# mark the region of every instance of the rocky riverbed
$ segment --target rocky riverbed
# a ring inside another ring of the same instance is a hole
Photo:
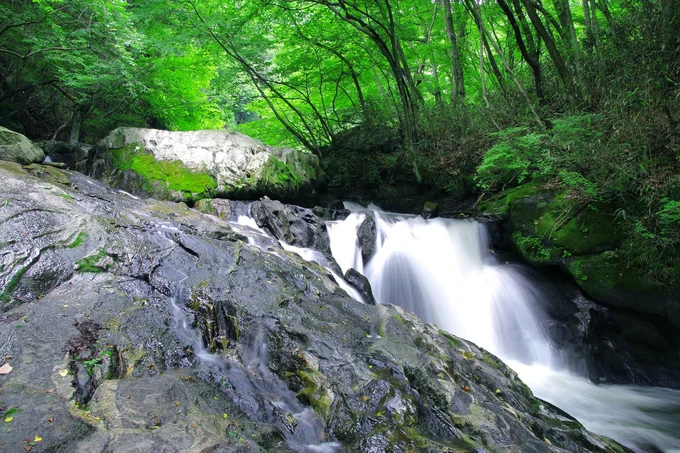
[[[175,203],[138,199],[80,174],[42,165],[26,166],[2,162],[0,166],[0,277],[2,308],[0,319],[0,371],[1,449],[6,451],[121,452],[146,451],[243,452],[290,451],[404,452],[492,451],[626,451],[619,444],[588,432],[567,414],[533,397],[527,386],[495,356],[391,306],[364,305],[348,297],[325,269],[284,250],[274,238],[250,239],[258,232]]]

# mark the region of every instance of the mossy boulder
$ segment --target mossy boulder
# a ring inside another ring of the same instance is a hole
[[[44,152],[23,135],[0,126],[0,160],[2,160],[24,164],[29,164],[43,161],[45,157]]]
[[[504,246],[521,256],[527,262],[536,266],[558,266],[571,274],[578,285],[593,298],[606,304],[630,308],[639,312],[662,315],[680,327],[680,317],[676,315],[680,299],[674,290],[666,288],[651,277],[647,271],[637,268],[622,260],[619,248],[623,242],[624,230],[617,217],[615,207],[605,203],[586,203],[563,191],[557,191],[535,184],[527,184],[504,191],[481,203],[478,208],[481,214],[503,216],[507,233]]]
[[[298,150],[274,148],[240,133],[221,131],[207,131],[173,132],[150,129],[128,128],[117,128],[100,142],[98,147],[109,152],[100,153],[99,161],[112,157],[103,171],[97,170],[90,173],[126,190],[162,199],[195,201],[214,196],[228,198],[254,198],[265,195],[281,198],[294,198],[300,194],[312,192],[324,177],[319,165],[318,157]],[[94,168],[102,166],[95,163]]]
[[[661,315],[669,319],[675,326],[680,327],[680,320],[677,316],[677,309],[680,298],[680,292],[676,289],[666,287],[651,277],[649,273],[635,267],[628,266],[618,258],[615,252],[610,251],[595,255],[579,256],[569,258],[566,262],[567,269],[574,277],[579,286],[595,299],[610,305],[630,308],[638,312]]]
[[[130,144],[112,151],[113,166],[118,172],[116,173],[118,185],[124,189],[139,193],[143,192],[159,199],[188,200],[186,199],[196,200],[208,197],[217,186],[216,182],[209,174],[205,172],[188,169],[179,160],[171,161],[157,160],[153,154],[144,152],[141,144]],[[133,172],[137,177],[131,177],[127,172]]]

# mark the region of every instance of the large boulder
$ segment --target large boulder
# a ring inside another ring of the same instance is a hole
[[[98,159],[106,164],[95,163],[92,175],[103,178],[124,189],[159,198],[177,200],[191,199],[196,200],[213,196],[233,198],[252,198],[264,195],[274,196],[278,198],[293,198],[302,193],[311,192],[323,177],[317,156],[294,149],[285,149],[272,147],[241,133],[216,130],[177,132],[149,129],[120,127],[99,142],[99,149],[109,151]],[[133,172],[141,176],[141,184],[125,186],[124,172]]]
[[[76,173],[64,173],[64,184],[32,175],[17,164],[0,163],[0,196],[13,202],[2,211],[6,221],[0,225],[1,288],[7,311],[0,316],[0,360],[9,362],[10,374],[0,375],[3,451],[22,451],[33,442],[40,451],[94,452],[169,451],[241,452],[246,453],[341,450],[360,453],[419,451],[440,453],[452,451],[623,452],[615,442],[588,432],[576,420],[536,398],[511,369],[485,350],[429,325],[395,307],[364,305],[348,297],[322,269],[274,245],[263,249],[252,244],[230,223],[179,204],[136,199]]]
[[[278,201],[266,198],[252,203],[251,214],[257,225],[268,231],[276,238],[294,246],[313,249],[323,252],[330,257],[330,241],[326,228],[325,222],[321,221],[310,209],[292,205],[286,205]]]
[[[28,164],[42,162],[45,158],[44,152],[23,135],[0,126],[0,160],[4,160],[21,164]]]

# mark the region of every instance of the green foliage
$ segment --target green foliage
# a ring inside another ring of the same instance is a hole
[[[656,213],[660,227],[659,232],[662,240],[672,245],[680,244],[680,201],[667,198],[660,199],[660,208]]]
[[[287,147],[297,147],[298,143],[295,138],[279,121],[274,118],[262,118],[260,119],[240,124],[236,129],[241,132],[272,146]]]
[[[9,25],[0,36],[0,49],[3,53],[4,64],[0,65],[0,75],[7,85],[3,85],[2,111],[14,112],[8,124],[14,129],[21,130],[33,137],[48,136],[58,129],[68,133],[69,129],[59,128],[69,124],[71,116],[78,109],[85,118],[94,111],[105,112],[111,122],[116,120],[115,114],[142,90],[137,73],[136,59],[142,44],[142,37],[134,27],[125,1],[117,0],[96,1],[88,0],[76,0],[65,2],[58,0],[44,0],[37,2],[9,2],[0,9],[0,23]]]
[[[145,79],[147,90],[142,97],[149,103],[149,114],[154,116],[166,129],[182,131],[205,129],[221,129],[225,124],[225,115],[216,102],[208,96],[211,82],[217,75],[217,68],[206,62],[202,53],[193,49],[186,49],[185,55],[171,55],[154,59],[150,64],[150,68]]]
[[[483,160],[477,169],[475,179],[482,188],[486,190],[500,188],[511,184],[516,185],[525,182],[532,173],[540,171],[538,167],[541,162],[542,146],[546,139],[545,135],[532,133],[525,135],[516,135],[519,130],[513,129],[501,134],[498,142],[484,154]]]

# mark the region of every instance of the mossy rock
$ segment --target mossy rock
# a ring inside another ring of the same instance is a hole
[[[480,204],[478,211],[487,215],[503,215],[507,217],[509,228],[512,233],[511,242],[515,251],[532,264],[542,265],[561,264],[565,258],[575,255],[590,255],[617,249],[622,239],[622,234],[616,223],[616,215],[611,207],[602,203],[583,204],[578,200],[569,197],[566,192],[556,192],[535,184],[526,184],[500,193]]]
[[[0,126],[0,160],[9,161],[24,164],[30,164],[36,162],[42,162],[45,157],[44,152],[23,135]]]
[[[550,247],[559,247],[574,255],[582,255],[593,254],[615,249],[621,242],[621,231],[616,225],[616,216],[610,207],[604,204],[583,204],[576,200],[570,198],[564,193],[555,193],[547,191],[543,191],[520,197],[514,196],[512,200],[508,201],[510,221],[515,229],[523,234],[539,238]]]
[[[278,158],[274,156],[270,156],[266,165],[264,166],[260,175],[260,184],[264,185],[264,189],[273,193],[293,193],[299,190],[302,180],[291,168]],[[256,188],[258,184],[256,181]]]
[[[208,173],[191,170],[185,167],[181,161],[172,161],[158,160],[151,154],[146,152],[140,144],[129,144],[120,149],[112,150],[113,166],[122,173],[131,171],[139,175],[141,188],[149,194],[160,199],[187,200],[195,201],[209,196],[217,187],[217,183]]]
[[[535,184],[527,184],[517,187],[508,189],[484,201],[480,202],[478,208],[478,212],[482,215],[504,215],[508,214],[511,205],[516,201],[534,195],[542,190],[540,187]]]
[[[622,260],[619,248],[623,241],[623,230],[619,225],[614,207],[604,203],[585,203],[569,196],[568,192],[553,191],[536,184],[526,184],[500,193],[481,203],[478,209],[479,213],[505,216],[509,235],[508,247],[530,264],[536,266],[559,266],[573,276],[576,283],[595,300],[610,305],[630,308],[638,312],[662,315],[680,328],[680,291],[676,288],[668,288],[654,279],[646,269],[642,269]]]
[[[596,255],[573,257],[567,260],[566,266],[568,271],[583,290],[597,300],[611,305],[631,308],[639,312],[665,315],[669,304],[674,300],[672,290],[666,288],[650,276],[645,270],[627,265],[612,252],[606,252]]]

